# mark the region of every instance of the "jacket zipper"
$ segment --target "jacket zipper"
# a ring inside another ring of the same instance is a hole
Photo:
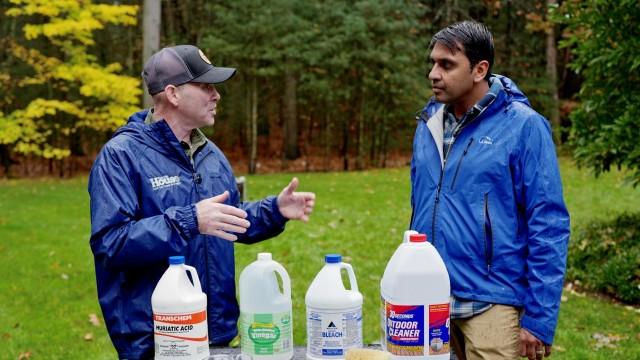
[[[432,221],[432,231],[431,242],[435,247],[436,241],[435,243],[436,237],[436,221],[437,209],[440,201],[440,197],[442,186],[443,179],[447,161],[448,157],[451,152],[451,148],[455,142],[455,137],[454,137],[448,151],[443,160],[443,163],[439,178],[433,212]]]
[[[493,239],[492,228],[489,211],[489,202],[488,193],[484,193],[484,229],[485,251],[485,256],[487,267],[487,271],[491,272],[493,252]]]
[[[473,138],[474,137],[470,138],[468,143],[464,150],[461,158],[456,167],[456,170],[450,187],[453,190],[457,177],[459,172],[460,166],[474,140]]]
[[[448,151],[444,158],[437,189],[433,212],[432,221],[432,231],[431,242],[435,247],[436,231],[435,233],[436,218],[437,210],[440,199],[440,195],[441,191],[444,172],[446,166],[446,162],[452,147],[458,134],[471,123],[475,122],[480,115],[485,111],[483,110],[478,114],[471,120],[454,129],[453,134],[453,139]],[[472,137],[463,154],[463,158],[466,152],[474,139]],[[420,118],[424,119],[421,113]],[[426,123],[429,120],[425,120]],[[456,177],[457,175],[457,169],[456,171]],[[460,164],[459,162],[458,168]],[[412,216],[413,219],[413,213]]]

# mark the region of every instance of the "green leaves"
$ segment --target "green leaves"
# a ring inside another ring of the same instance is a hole
[[[70,155],[69,140],[80,128],[102,131],[113,130],[123,123],[127,116],[137,109],[140,94],[139,79],[121,75],[122,65],[115,63],[102,66],[93,54],[88,53],[88,46],[94,44],[94,32],[109,24],[136,24],[137,6],[124,6],[93,4],[90,0],[74,1],[11,0],[14,7],[7,11],[7,15],[17,17],[29,17],[23,28],[26,40],[47,39],[53,46],[37,48],[37,42],[9,42],[9,50],[14,58],[30,67],[30,74],[14,76],[21,91],[19,99],[27,105],[14,107],[12,112],[5,115],[0,114],[0,144],[12,145],[14,151],[51,159],[62,159]],[[41,49],[54,54],[49,56]]]
[[[636,0],[595,0],[583,1],[572,0],[563,3],[555,19],[566,26],[565,40],[561,42],[562,46],[571,48],[573,58],[570,67],[580,74],[584,80],[579,96],[581,104],[571,115],[572,125],[570,141],[575,148],[575,155],[580,164],[592,167],[595,171],[596,175],[609,170],[612,166],[623,167],[630,170],[629,181],[634,187],[640,184],[640,129],[637,125],[637,121],[640,117],[640,76],[638,70],[640,66],[640,7]]]

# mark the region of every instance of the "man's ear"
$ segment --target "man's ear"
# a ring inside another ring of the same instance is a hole
[[[177,87],[173,85],[167,85],[164,90],[165,98],[166,96],[166,101],[174,106],[178,106],[178,104],[180,97],[180,93]]]
[[[486,60],[482,60],[477,64],[475,65],[473,70],[474,74],[474,82],[478,83],[479,82],[485,79],[486,76],[489,70],[489,62]]]

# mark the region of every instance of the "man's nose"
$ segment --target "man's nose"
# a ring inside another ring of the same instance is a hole
[[[427,74],[427,78],[432,81],[439,80],[440,78],[440,73],[437,69],[437,66],[434,65],[429,71]]]

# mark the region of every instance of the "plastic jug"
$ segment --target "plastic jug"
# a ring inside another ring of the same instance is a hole
[[[359,291],[353,268],[348,264],[341,262],[341,256],[336,254],[325,255],[325,265],[317,275],[308,289],[305,297],[307,320],[307,359],[313,360],[328,359],[344,359],[347,351],[352,348],[359,348],[363,346],[362,333],[362,310],[363,298]],[[347,270],[351,289],[347,290],[342,282],[341,269]]]
[[[202,292],[200,282],[195,268],[185,265],[184,256],[171,256],[169,260],[170,265],[161,278],[153,292],[151,300],[152,304],[154,329],[155,360],[175,359],[194,360],[208,359],[209,355],[207,316],[206,308],[207,304],[207,296]],[[193,283],[189,279],[187,271],[190,275]]]
[[[426,241],[426,235],[407,230],[403,243],[397,249],[388,263],[381,281],[381,296],[382,300],[381,319],[383,334],[383,348],[392,354],[392,359],[415,360],[441,360],[450,358],[450,338],[449,323],[450,285],[448,272],[442,259],[434,247]]]
[[[284,267],[272,259],[272,253],[258,253],[257,260],[245,267],[239,278],[240,316],[239,324],[241,337],[241,349],[243,354],[248,355],[255,360],[290,360],[293,356],[292,308],[290,279]],[[276,274],[282,281],[282,291],[281,293]]]

